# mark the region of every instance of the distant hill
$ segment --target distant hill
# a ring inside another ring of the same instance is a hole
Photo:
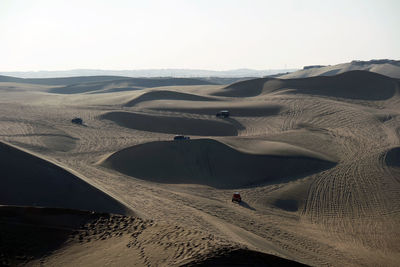
[[[133,70],[108,70],[86,69],[74,69],[76,70],[54,71],[19,72],[0,72],[0,75],[4,75],[22,78],[49,78],[68,77],[91,76],[113,76],[136,77],[220,77],[229,78],[248,77],[259,77],[281,73],[296,71],[298,69],[276,69],[264,70],[242,69],[219,71],[196,69],[155,69]]]
[[[325,66],[317,65],[306,66],[301,70],[292,73],[286,74],[279,76],[279,78],[285,79],[304,78],[318,76],[331,76],[339,74],[350,71],[361,70],[373,72],[387,76],[393,78],[400,78],[400,61],[385,59],[380,60],[360,61],[353,61],[349,63],[344,63],[342,64]]]
[[[0,82],[14,82],[19,83],[24,82],[24,79],[20,78],[13,77],[9,76],[6,76],[0,75]]]
[[[20,83],[61,86],[68,86],[73,87],[82,86],[82,84],[88,84],[84,86],[96,86],[95,83],[109,83],[111,84],[117,81],[132,83],[137,87],[149,87],[175,85],[193,85],[216,84],[229,84],[244,80],[253,79],[257,77],[207,77],[199,78],[201,77],[193,78],[156,77],[150,78],[151,77],[134,78],[122,76],[82,76],[70,77],[48,78],[22,78],[0,75],[0,82],[9,82]]]
[[[8,76],[0,76],[0,82],[7,82],[28,83],[32,84],[53,85],[69,85],[81,83],[99,82],[117,80],[127,79],[130,77],[114,76],[85,76],[71,77],[49,78],[20,78]]]

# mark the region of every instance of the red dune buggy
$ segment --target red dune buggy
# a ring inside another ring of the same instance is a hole
[[[232,202],[235,202],[240,203],[241,201],[241,197],[239,193],[240,192],[235,192],[232,197]]]

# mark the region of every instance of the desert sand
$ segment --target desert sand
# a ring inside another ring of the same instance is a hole
[[[400,80],[373,72],[357,69],[331,76],[274,78],[268,77],[238,82],[230,85],[205,84],[190,80],[143,81],[139,84],[115,78],[69,83],[65,80],[48,82],[8,80],[0,83],[0,236],[0,264],[13,265],[157,266],[253,264],[331,266],[400,266]],[[233,204],[230,198],[236,190],[242,194],[243,203]],[[228,118],[216,118],[215,112],[228,109],[232,115]],[[175,134],[190,135],[190,140],[173,141]],[[73,117],[83,118],[83,125],[70,123]]]

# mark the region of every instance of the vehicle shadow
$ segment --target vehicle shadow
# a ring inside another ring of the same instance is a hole
[[[249,204],[242,200],[239,204],[238,202],[239,205],[245,208],[247,208],[251,210],[255,210],[255,208],[251,207]]]
[[[233,125],[239,130],[244,130],[246,129],[241,123],[236,120],[232,118],[228,117],[229,118],[224,118],[224,120],[228,121]]]

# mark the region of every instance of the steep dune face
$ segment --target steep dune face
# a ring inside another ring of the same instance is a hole
[[[0,168],[2,172],[0,179],[0,204],[5,205],[13,205],[36,206],[67,208],[83,210],[90,210],[102,212],[108,212],[120,214],[127,214],[132,213],[129,209],[108,195],[58,166],[13,147],[0,142]]]
[[[210,120],[180,117],[162,116],[148,115],[129,112],[109,112],[101,116],[102,119],[110,120],[124,127],[145,131],[173,134],[181,134],[205,136],[234,136],[238,134],[238,132],[235,126],[226,121],[218,120]]]
[[[201,184],[219,188],[238,188],[262,183],[277,182],[293,179],[334,166],[333,162],[314,157],[310,157],[309,154],[300,154],[300,150],[295,152],[290,157],[290,151],[285,147],[285,154],[260,155],[245,153],[239,151],[217,141],[209,139],[200,139],[188,141],[172,141],[152,142],[135,146],[116,152],[104,161],[103,165],[131,176],[155,182],[167,183]]]
[[[263,266],[268,265],[303,266],[302,264],[276,256],[250,250],[234,242],[223,239],[206,232],[194,230],[190,227],[185,227],[132,217],[105,213],[98,213],[65,209],[0,206],[0,263],[5,266],[37,266],[41,265],[50,266],[102,266],[111,264],[117,266],[207,266],[258,265]]]
[[[385,100],[390,98],[395,94],[398,87],[398,82],[394,79],[389,78],[375,73],[364,71],[352,71],[334,76],[323,76],[300,79],[259,79],[250,81],[246,81],[228,86],[219,95],[235,97],[248,97],[290,89],[285,93],[298,94],[302,94],[333,97],[364,100]]]
[[[20,266],[25,265],[36,258],[40,258],[62,247],[71,235],[88,222],[94,221],[103,214],[96,214],[91,212],[65,209],[29,207],[7,206],[0,206],[0,216],[1,220],[0,235],[0,261],[3,266]]]
[[[175,100],[196,101],[215,101],[216,99],[209,97],[207,97],[196,95],[185,93],[170,91],[151,91],[153,92],[148,92],[126,103],[124,106],[130,107],[134,106],[139,103],[148,101],[157,100]]]

